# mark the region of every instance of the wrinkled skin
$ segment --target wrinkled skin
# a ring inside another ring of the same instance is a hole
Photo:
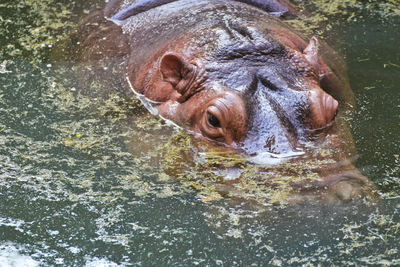
[[[296,16],[296,9],[283,0],[197,1],[182,0],[178,1],[144,0],[127,2],[116,0],[107,5],[105,9],[88,17],[88,21],[97,16],[101,21],[101,30],[90,34],[82,43],[79,53],[80,60],[96,60],[105,56],[125,57],[127,78],[133,90],[138,94],[143,95],[162,117],[187,129],[204,140],[218,143],[253,156],[269,153],[275,155],[291,156],[301,154],[311,146],[317,146],[325,141],[325,137],[338,130],[335,124],[335,118],[340,108],[344,109],[353,102],[353,96],[346,79],[340,60],[333,51],[314,37],[306,38],[283,23],[285,17]],[[317,183],[316,188],[331,188],[344,200],[361,197],[361,185],[370,185],[369,181],[357,171],[351,163],[342,164],[348,154],[345,150],[336,160],[346,167],[335,168],[335,173],[320,170],[323,182]],[[340,141],[333,139],[329,141],[340,150]]]

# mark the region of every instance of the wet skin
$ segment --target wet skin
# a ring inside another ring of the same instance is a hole
[[[106,30],[83,42],[82,56],[89,61],[105,55],[127,55],[126,75],[133,91],[146,97],[158,111],[159,115],[195,133],[203,139],[243,151],[248,155],[255,156],[266,152],[276,155],[292,155],[306,150],[311,145],[318,146],[328,134],[337,131],[335,120],[338,110],[353,102],[353,97],[339,58],[332,50],[314,37],[306,38],[283,23],[282,17],[296,15],[297,10],[285,1],[203,1],[182,0],[178,1],[153,1],[143,0],[124,5],[118,0],[107,5],[103,14],[107,19],[102,22]],[[319,186],[335,186],[344,199],[356,198],[359,193],[360,184],[369,184],[368,180],[357,171],[351,163],[338,170],[336,175],[321,172],[325,179]],[[100,50],[94,49],[100,39],[107,40]],[[344,156],[337,158],[338,162],[348,159]]]
[[[229,1],[235,1],[245,3],[262,9],[270,14],[280,17],[285,17],[293,15],[297,12],[295,8],[289,3],[284,0],[226,0]],[[132,16],[142,13],[159,6],[178,1],[179,0],[141,0],[135,1],[130,5],[111,17],[112,20],[117,23],[126,19]]]

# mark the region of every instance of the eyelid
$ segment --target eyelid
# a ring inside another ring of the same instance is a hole
[[[212,110],[216,112],[212,114],[218,114],[217,118],[219,118],[221,122],[226,122],[227,118],[228,119],[230,111],[231,108],[227,105],[223,99],[218,99],[212,102],[215,102],[207,108],[209,109],[212,108],[214,109]]]

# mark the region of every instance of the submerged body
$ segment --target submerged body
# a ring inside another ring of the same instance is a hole
[[[321,180],[317,187],[335,187],[345,200],[361,196],[360,186],[370,184],[351,164],[342,164],[348,156],[347,148],[340,147],[342,142],[335,133],[344,130],[336,126],[335,119],[339,108],[345,108],[346,103],[353,103],[352,94],[336,54],[328,47],[319,43],[316,38],[306,38],[283,23],[281,18],[292,14],[296,10],[284,1],[226,1],[210,0],[150,1],[146,0],[125,2],[119,0],[111,2],[102,12],[106,19],[102,21],[103,28],[93,37],[86,38],[80,49],[81,59],[92,60],[106,56],[123,56],[126,64],[126,76],[133,90],[147,99],[148,103],[159,115],[187,129],[201,138],[242,151],[254,158],[262,158],[267,156],[290,157],[307,154],[312,156],[312,149],[326,142],[327,135],[332,148],[343,150],[335,160],[339,163],[328,171],[320,169]]]

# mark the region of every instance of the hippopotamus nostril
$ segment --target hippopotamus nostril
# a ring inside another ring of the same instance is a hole
[[[325,127],[332,123],[338,111],[338,107],[339,105],[337,100],[330,95],[326,93],[321,89],[312,89],[308,94],[310,109],[310,125],[311,129],[315,130],[316,129],[320,129]]]
[[[331,123],[333,121],[337,114],[338,110],[338,105],[339,107],[338,101],[331,96],[327,94],[324,94],[324,107],[325,117],[327,124]]]

